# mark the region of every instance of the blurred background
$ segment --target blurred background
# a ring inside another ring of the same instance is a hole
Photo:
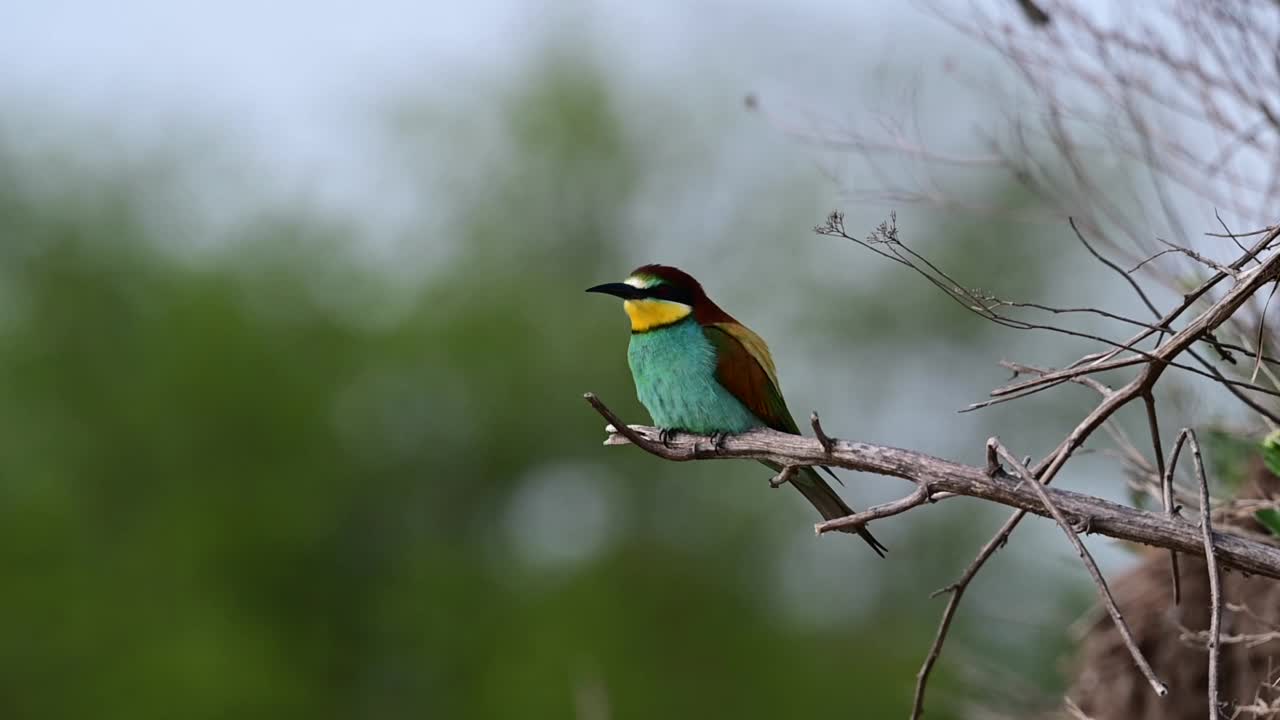
[[[881,562],[854,538],[813,536],[814,513],[796,493],[768,489],[768,472],[751,463],[666,463],[630,448],[602,448],[603,422],[581,399],[592,390],[631,422],[646,422],[626,369],[627,322],[616,302],[581,292],[651,261],[678,265],[701,279],[714,299],[770,341],[793,413],[820,411],[831,434],[980,462],[986,436],[1042,455],[1094,402],[1086,389],[1070,388],[979,413],[955,414],[1007,378],[999,359],[1058,364],[1091,347],[986,324],[901,267],[811,229],[838,208],[851,235],[864,236],[895,211],[901,236],[965,283],[1028,301],[1132,303],[1027,191],[982,164],[923,169],[909,151],[878,164],[823,136],[901,125],[945,153],[981,153],[979,129],[1019,109],[997,98],[1012,74],[994,53],[920,7],[892,3],[562,2],[181,3],[137,0],[116,5],[73,1],[7,5],[0,31],[0,712],[8,718],[545,718],[902,716],[944,602],[929,593],[953,581],[1005,513],[960,499],[875,524],[891,555]],[[1060,696],[1068,626],[1094,599],[1089,581],[1051,523],[1033,521],[972,586],[931,690],[930,718],[956,718],[994,691],[1034,703]],[[1114,462],[1091,454],[1070,465],[1060,484],[1124,499]],[[849,502],[864,507],[908,492],[902,481],[843,472]],[[891,191],[908,184],[950,194],[971,213]],[[1090,541],[1109,569],[1124,567],[1130,556],[1104,539]]]

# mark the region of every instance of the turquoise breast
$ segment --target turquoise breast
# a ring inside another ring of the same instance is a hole
[[[700,325],[691,317],[669,326],[641,333],[633,333],[629,344],[628,359],[640,402],[645,406],[657,426],[705,434],[721,432],[736,433],[765,425],[715,379],[716,357],[715,348],[705,336]]]

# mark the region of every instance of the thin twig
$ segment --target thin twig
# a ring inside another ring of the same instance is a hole
[[[987,542],[957,581],[934,592],[931,598],[945,593],[950,595],[929,650],[917,673],[910,718],[917,720],[923,715],[923,705],[929,677],[939,658],[953,620],[957,612],[964,594],[973,578],[986,562],[1004,543],[1024,513],[1019,512],[1012,515],[1000,530]]]
[[[1280,640],[1280,631],[1268,631],[1259,633],[1222,634],[1218,636],[1218,646],[1241,645],[1249,649]],[[1212,631],[1191,632],[1184,629],[1180,634],[1179,639],[1185,641],[1192,641],[1203,644],[1207,648],[1211,645]]]
[[[1153,387],[1167,366],[1162,363],[1146,363],[1139,375],[1123,387],[1107,396],[1059,445],[1057,449],[1033,468],[1033,474],[1048,484],[1073,451],[1118,410],[1139,394]],[[952,595],[940,620],[937,632],[918,674],[911,716],[914,720],[921,716],[928,678],[936,663],[965,589],[993,554],[1003,545],[1026,514],[1025,509],[1014,512],[983,547],[958,580],[946,589]],[[1255,270],[1256,274],[1240,282],[1180,331],[1161,344],[1155,354],[1167,359],[1180,353],[1205,333],[1210,333],[1234,314],[1260,286],[1280,270],[1280,259],[1273,256]],[[1218,272],[1185,295],[1178,307],[1161,317],[1156,325],[1167,326],[1228,275]],[[1274,226],[1230,267],[1238,269],[1280,237],[1280,226]],[[1096,368],[1110,360],[1118,351],[1112,350],[1090,361],[1090,367]],[[1153,331],[1147,330],[1132,339],[1131,343],[1138,342]],[[1062,382],[1068,378],[1060,377],[1055,381]]]
[[[1172,500],[1172,470],[1174,462],[1170,463],[1169,470],[1166,474],[1162,445],[1153,393],[1149,391],[1144,394],[1143,398],[1146,409],[1156,464],[1156,473],[1163,478],[1163,495],[1164,511],[1172,517],[1174,513],[1174,508]],[[1177,552],[1170,550],[1169,553],[1174,600],[1175,605],[1180,604],[1181,596],[1181,586]]]
[[[1129,273],[1134,273],[1153,261],[1165,255],[1176,252],[1172,249],[1164,249],[1156,252],[1139,261],[1135,266],[1124,272]]]
[[[1091,255],[1125,279],[1149,310],[1158,317],[1159,313],[1147,294],[1132,276],[1132,271],[1127,272],[1117,264],[1098,252],[1086,239],[1077,225],[1074,217],[1069,217],[1068,222],[1078,239]]]
[[[1268,226],[1257,230],[1244,232],[1225,234],[1208,232],[1204,233],[1206,236],[1224,238],[1242,238],[1255,236],[1265,234],[1274,230],[1274,226]],[[1215,208],[1215,214],[1218,212]]]
[[[1246,252],[1245,248],[1238,238],[1241,237],[1233,233],[1232,233],[1222,218],[1218,208],[1214,208],[1215,217],[1227,235],[1241,252]],[[1209,235],[1214,235],[1211,233],[1205,233]]]
[[[1204,469],[1200,446],[1193,430],[1185,427],[1179,435],[1179,445],[1184,437],[1188,439],[1191,446],[1200,493],[1200,522],[1210,586],[1210,636],[1208,646],[1208,696],[1210,720],[1216,720],[1219,716],[1219,667],[1222,603],[1219,571],[1214,537],[1211,522],[1211,507],[1206,475]]]
[[[988,445],[994,444],[998,453],[1012,468],[1025,485],[1035,490],[1040,499],[1076,549],[1098,589],[1100,595],[1122,639],[1137,665],[1157,695],[1162,697],[1168,694],[1168,688],[1156,675],[1134,640],[1127,624],[1122,615],[1106,582],[1092,557],[1069,520],[1053,502],[1049,494],[1039,480],[1011,453],[994,437],[988,440]],[[1085,522],[1091,523],[1091,519],[1086,518]]]
[[[1092,414],[1034,469],[1034,475],[1048,483],[1097,427],[1108,427],[1120,409],[1140,395],[1147,399],[1157,461],[1162,451],[1150,394],[1165,369],[1187,352],[1214,380],[1275,426],[1277,416],[1250,389],[1223,374],[1192,348],[1164,338],[1191,305],[1220,306],[1209,294],[1217,281],[1214,277],[1183,297],[1182,307],[1161,318],[1132,275],[1123,269],[1154,249],[1146,226],[1149,195],[1144,189],[1122,198],[1101,182],[1106,170],[1092,168],[1078,128],[1110,142],[1110,151],[1138,159],[1148,171],[1164,222],[1178,241],[1186,237],[1181,224],[1195,209],[1174,204],[1168,184],[1179,184],[1188,197],[1212,205],[1227,239],[1241,250],[1241,263],[1223,267],[1202,257],[1196,258],[1244,284],[1250,272],[1270,263],[1258,255],[1276,239],[1275,225],[1253,233],[1234,233],[1218,214],[1218,206],[1256,228],[1259,215],[1272,214],[1280,191],[1280,164],[1271,161],[1280,138],[1280,113],[1275,109],[1280,77],[1273,54],[1275,1],[1234,4],[1202,2],[1165,4],[1154,14],[1109,18],[1065,2],[1048,5],[1054,24],[1046,31],[1033,32],[993,11],[964,5],[962,11],[939,10],[938,14],[962,32],[989,43],[1020,71],[1036,101],[1047,105],[1042,126],[1025,122],[1026,112],[1016,114],[1014,148],[995,151],[1015,177],[1054,209],[1079,214],[1080,225],[1096,235],[1096,228],[1113,227],[1130,242],[1098,241],[1118,255],[1117,271],[1143,296],[1156,319],[1157,346],[1171,350],[1160,359],[1138,356],[1124,366],[1139,366],[1138,377],[1101,401],[1098,414]],[[1152,468],[1166,512],[1176,512],[1175,461],[1164,468]],[[964,581],[957,586],[921,675],[914,715],[918,715],[924,679],[935,659],[959,595],[964,591]],[[1016,512],[965,572],[965,582],[1004,541],[1022,516]],[[1009,400],[1059,385],[1068,378],[1045,375],[1034,385],[1006,389]],[[1249,385],[1257,382],[1264,366],[1265,306],[1254,332],[1261,332]],[[1147,273],[1181,294],[1184,288],[1177,274],[1148,266]],[[1113,350],[1089,362],[1099,366],[1128,353]],[[1245,323],[1237,304],[1220,322]],[[1054,162],[1040,163],[1042,138],[1047,139]],[[941,204],[950,200],[937,190],[917,196]],[[1245,249],[1255,234],[1269,237],[1262,248]],[[1080,378],[1099,370],[1093,365],[1068,370]],[[910,257],[891,251],[893,261],[914,267]],[[1077,91],[1081,86],[1094,102],[1081,103]],[[1222,353],[1209,329],[1201,336]],[[1187,128],[1195,128],[1195,143],[1185,142]],[[1206,519],[1201,528],[1212,542]],[[1232,247],[1223,241],[1213,251]]]
[[[830,520],[815,524],[815,534],[821,535],[831,531],[865,526],[870,521],[904,513],[914,508],[934,501],[929,488],[926,484],[920,484],[913,493],[901,499],[874,506],[866,510],[847,516]]]
[[[1275,294],[1278,286],[1280,288],[1280,282],[1272,283],[1272,288],[1265,301],[1259,316],[1258,323],[1258,329],[1255,343],[1257,348],[1254,365],[1251,376],[1250,382],[1256,382],[1257,376],[1262,365],[1265,345],[1265,326],[1266,314],[1270,303]]]
[[[1183,335],[1191,326],[1196,326],[1195,338],[1213,330],[1232,315],[1246,299],[1275,275],[1274,255],[1267,264],[1274,266],[1268,271],[1265,265],[1251,271],[1262,275],[1249,275],[1238,282],[1229,293],[1204,311],[1189,325],[1176,335]],[[993,396],[1013,393],[1027,388],[1068,378],[1072,376],[1141,363],[1158,358],[1166,363],[1172,359],[1167,355],[1159,358],[1159,352],[1151,352],[1148,357],[1125,358],[1121,362],[1111,360],[1126,347],[1130,348],[1158,331],[1147,328],[1120,345],[1125,347],[1114,348],[1082,367],[1072,367],[1017,386],[1010,386],[991,392]],[[1155,323],[1155,327],[1167,327],[1197,301],[1228,276],[1225,272],[1217,272],[1193,290],[1185,294],[1177,307],[1163,316]],[[1280,227],[1277,227],[1256,243],[1243,255],[1227,267],[1233,270],[1237,270],[1264,250],[1280,235]],[[1239,290],[1246,290],[1245,297],[1230,297]],[[1203,322],[1212,317],[1212,322]],[[1178,351],[1186,348],[1183,344]],[[1223,313],[1228,307],[1231,311]]]
[[[1064,708],[1073,720],[1094,720],[1094,719],[1082,711],[1079,707],[1069,696],[1064,699]]]
[[[1209,268],[1217,271],[1226,273],[1238,279],[1240,271],[1236,269],[1225,266],[1195,251],[1164,239],[1157,237],[1156,240],[1167,246],[1171,252],[1179,253],[1191,258]]]

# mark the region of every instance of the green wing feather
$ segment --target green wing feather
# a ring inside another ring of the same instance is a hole
[[[779,389],[775,367],[768,348],[763,339],[746,327],[736,322],[703,325],[704,334],[717,350],[716,378],[722,386],[738,399],[757,417],[772,429],[798,435],[798,428]]]

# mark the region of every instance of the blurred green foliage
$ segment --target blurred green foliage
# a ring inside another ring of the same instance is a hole
[[[1249,468],[1259,454],[1266,460],[1267,456],[1265,444],[1261,447],[1253,439],[1229,427],[1209,427],[1203,430],[1204,458],[1209,481],[1222,487],[1224,494],[1233,494],[1239,491],[1248,478]]]
[[[165,210],[170,172],[123,163],[104,177],[9,156],[0,165],[0,619],[0,716],[11,718],[325,717],[544,718],[894,716],[903,714],[940,605],[926,596],[959,569],[984,529],[963,513],[936,511],[927,532],[891,538],[891,561],[874,566],[858,544],[813,540],[800,500],[766,491],[762,473],[737,464],[671,465],[624,450],[601,450],[601,421],[580,402],[581,391],[594,389],[629,417],[642,418],[624,368],[625,324],[617,308],[594,304],[580,290],[627,272],[618,237],[631,193],[646,179],[645,139],[628,132],[605,79],[589,65],[557,59],[494,98],[501,152],[489,152],[480,135],[460,133],[454,158],[474,158],[465,174],[484,183],[436,184],[432,200],[450,213],[450,252],[412,289],[388,281],[390,270],[360,260],[360,228],[301,205],[243,214],[219,249],[193,255],[179,249],[192,220]],[[980,612],[960,616],[956,644],[1014,656],[1030,681],[1050,685],[1061,638],[1013,641],[990,634]],[[873,286],[857,313],[829,310],[854,338],[888,331],[885,287]],[[822,588],[777,591],[792,566],[816,562],[837,598],[862,597],[858,607],[832,610]],[[947,343],[984,343],[982,333],[960,312],[935,321]],[[932,718],[956,717],[946,691],[955,686],[945,665],[933,688]],[[1035,284],[1034,253],[1000,254]],[[407,164],[421,163],[408,117],[401,129]],[[1064,613],[1078,610],[1088,596],[1066,594]],[[829,607],[810,619],[786,604]],[[417,177],[450,175],[437,165]],[[773,239],[737,238],[747,248]]]

